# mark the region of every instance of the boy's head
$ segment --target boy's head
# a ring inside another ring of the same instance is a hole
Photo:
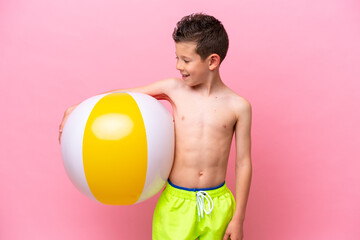
[[[176,27],[173,33],[173,38],[176,43],[183,42],[193,42],[197,43],[195,51],[199,55],[203,61],[209,56],[214,53],[220,55],[220,64],[224,59],[227,52],[229,43],[227,34],[221,22],[215,18],[211,16],[200,13],[193,14],[184,17],[178,22]]]

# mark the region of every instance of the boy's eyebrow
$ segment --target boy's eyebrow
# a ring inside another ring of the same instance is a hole
[[[182,55],[179,57],[183,58],[189,58],[189,57]],[[177,54],[175,51],[175,54],[178,58],[179,56]]]

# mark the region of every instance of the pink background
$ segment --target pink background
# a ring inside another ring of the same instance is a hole
[[[359,144],[360,124],[360,3],[354,0],[284,1],[280,0],[266,1],[187,1],[122,1],[68,0],[62,1],[16,0],[0,2],[0,81],[2,110],[0,144],[1,151],[0,170],[0,239],[150,239],[153,211],[159,194],[150,200],[134,206],[107,206],[96,203],[81,194],[70,182],[63,167],[58,140],[58,127],[66,108],[94,95],[113,89],[141,86],[167,77],[180,76],[175,67],[175,51],[171,34],[176,23],[182,16],[199,11],[214,15],[222,21],[230,36],[230,49],[220,71],[225,83],[253,104],[252,142],[253,178],[244,228],[245,239],[254,240],[340,239],[345,240],[360,240],[360,149]],[[235,150],[233,145],[229,162],[227,184],[234,190],[234,164]]]

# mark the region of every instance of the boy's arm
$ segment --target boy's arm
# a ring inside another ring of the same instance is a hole
[[[236,194],[235,198],[236,202],[236,207],[235,212],[232,219],[229,223],[226,230],[223,240],[234,239],[243,239],[243,223],[245,219],[245,212],[249,193],[252,173],[251,154],[251,126],[252,112],[250,103],[245,100],[240,102],[237,107],[237,122],[235,126],[236,155],[236,162],[235,166],[236,176]]]
[[[236,176],[236,207],[233,219],[243,222],[245,218],[245,212],[249,193],[252,173],[251,152],[251,131],[252,111],[251,106],[249,102],[246,100],[239,105],[238,115],[238,119],[235,128],[236,154],[236,162],[235,166]]]
[[[121,92],[126,92],[126,91],[130,92],[134,92],[143,93],[151,96],[157,99],[158,100],[171,100],[169,96],[171,92],[174,88],[176,86],[177,80],[173,78],[169,78],[167,79],[161,80],[148,85],[143,86],[134,88],[124,89],[119,89],[113,90],[106,92],[102,93]]]
[[[161,80],[145,86],[135,88],[125,89],[119,89],[106,92],[102,93],[102,94],[106,93],[117,92],[135,92],[147,94],[157,99],[158,100],[167,100],[171,102],[172,103],[171,99],[170,98],[171,93],[176,86],[178,82],[178,80],[173,78],[169,78],[167,79]],[[65,112],[61,123],[59,127],[59,143],[61,143],[61,138],[62,130],[67,119],[70,114],[79,104],[76,104],[76,105],[69,107]]]

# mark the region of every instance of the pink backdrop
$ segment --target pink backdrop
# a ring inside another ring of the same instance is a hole
[[[171,36],[175,24],[182,16],[199,11],[214,15],[224,23],[230,38],[229,52],[221,70],[223,81],[253,104],[252,144],[253,178],[244,228],[246,240],[328,239],[360,240],[360,149],[359,145],[360,99],[360,3],[354,0],[284,1],[280,0],[266,1],[187,1],[121,1],[69,0],[61,1],[0,1],[0,81],[2,110],[0,144],[1,151],[0,170],[0,239],[150,239],[152,215],[159,194],[150,200],[134,206],[107,206],[96,203],[81,194],[70,182],[63,167],[58,142],[58,127],[66,108],[96,94],[113,89],[139,86],[171,76],[180,76],[175,67],[174,45]],[[227,184],[234,190],[234,164],[235,150],[233,145],[229,162]]]

